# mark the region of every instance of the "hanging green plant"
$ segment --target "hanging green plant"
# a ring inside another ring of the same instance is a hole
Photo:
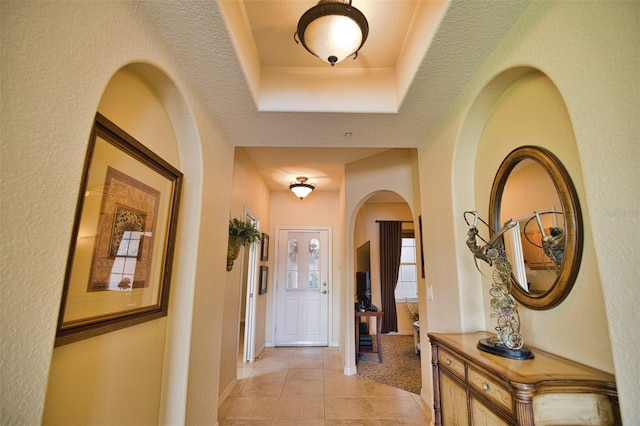
[[[256,227],[251,221],[242,221],[236,218],[232,218],[229,222],[228,252],[227,257],[227,265],[226,270],[231,271],[235,260],[237,259],[241,247],[256,243],[261,240],[261,234]]]

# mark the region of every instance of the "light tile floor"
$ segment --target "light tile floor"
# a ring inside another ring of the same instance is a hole
[[[382,384],[343,374],[341,358],[337,348],[267,348],[258,360],[251,364],[239,363],[238,383],[219,410],[219,422],[221,426],[232,425],[315,426],[346,425],[378,426],[413,425],[430,425],[430,408],[423,403],[418,395]]]

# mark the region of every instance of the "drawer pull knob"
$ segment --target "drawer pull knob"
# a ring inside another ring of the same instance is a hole
[[[447,365],[451,365],[452,363],[453,362],[449,359],[446,360]]]
[[[490,388],[489,384],[485,383],[483,383],[482,386],[483,390],[488,391]]]

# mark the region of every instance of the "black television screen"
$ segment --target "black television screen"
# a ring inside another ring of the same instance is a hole
[[[356,249],[356,272],[370,272],[370,241],[368,241]]]
[[[358,300],[358,305],[368,310],[371,308],[371,288],[370,265],[370,241],[368,241],[356,249],[356,293]]]
[[[370,310],[371,306],[371,287],[370,272],[356,272],[356,292],[358,300],[358,309],[363,308],[366,310]]]

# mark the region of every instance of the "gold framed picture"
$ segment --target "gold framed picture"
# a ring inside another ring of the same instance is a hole
[[[83,174],[69,254],[56,336],[56,346],[76,341],[165,316],[167,312],[178,212],[183,174],[102,115],[97,114],[90,138]]]

